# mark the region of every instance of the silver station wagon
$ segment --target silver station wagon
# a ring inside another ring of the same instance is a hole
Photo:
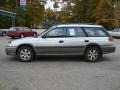
[[[85,58],[85,60],[94,62],[98,60],[102,57],[103,54],[106,54],[115,52],[115,47],[113,44],[113,39],[103,27],[99,25],[95,25],[79,24],[65,24],[61,25],[57,25],[52,27],[48,30],[42,33],[36,37],[30,37],[19,39],[14,40],[9,42],[7,46],[6,47],[6,51],[7,55],[14,55],[18,57],[20,61],[28,62],[33,60],[37,55],[83,55]]]

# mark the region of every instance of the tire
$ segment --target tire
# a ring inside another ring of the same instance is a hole
[[[20,38],[24,38],[24,35],[22,34],[21,33]]]
[[[90,62],[95,62],[99,60],[102,56],[101,52],[100,51],[97,47],[88,47],[90,48],[86,48],[88,49],[86,50],[84,55],[86,60]]]
[[[2,36],[6,36],[6,33],[4,32],[3,31]]]
[[[11,37],[13,39],[16,37]]]
[[[33,36],[36,37],[37,35],[35,32]]]
[[[17,54],[18,59],[22,62],[29,62],[33,60],[35,56],[35,54],[32,48],[31,48],[27,46],[23,46],[19,48]]]

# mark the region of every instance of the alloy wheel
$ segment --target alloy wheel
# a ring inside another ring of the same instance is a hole
[[[29,60],[31,57],[31,52],[27,49],[22,49],[20,52],[20,58],[25,61]]]
[[[88,59],[91,61],[95,61],[98,57],[98,52],[95,50],[90,50],[88,53]]]

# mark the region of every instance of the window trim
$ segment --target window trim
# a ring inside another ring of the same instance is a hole
[[[53,28],[42,35],[43,37],[45,34],[46,38],[65,38],[66,36],[66,31],[65,27],[55,27],[57,28]],[[65,35],[61,37],[62,36],[47,36],[47,32],[48,33],[53,30],[58,28],[63,28],[61,29],[65,30]]]
[[[84,32],[85,32],[88,38],[89,37],[109,37],[110,36],[108,32],[102,27],[82,27]],[[89,36],[87,32],[85,30],[85,28],[98,28],[102,30],[100,31],[102,31],[107,35],[105,36]]]
[[[66,37],[77,38],[84,38],[80,36],[68,36],[68,30],[67,29],[70,28],[75,28],[76,31],[78,29],[76,28],[81,28],[81,29],[85,35],[84,37],[87,37],[87,35],[83,29],[82,27],[66,27],[66,33]]]

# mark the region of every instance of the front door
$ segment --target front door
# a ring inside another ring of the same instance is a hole
[[[58,55],[56,54],[63,54],[64,50],[64,48],[66,45],[65,44],[65,40],[66,30],[63,28],[55,28],[49,31],[44,35],[42,35],[46,37],[45,38],[43,37],[44,38],[39,38],[38,42],[38,46],[37,49],[39,54],[41,55],[41,54],[45,55],[46,54],[50,55],[54,54]]]

